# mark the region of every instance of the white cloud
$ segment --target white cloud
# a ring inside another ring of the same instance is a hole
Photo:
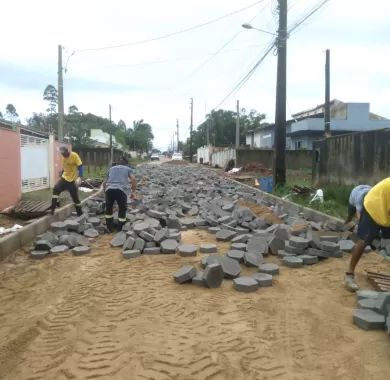
[[[124,119],[129,126],[136,119],[142,118],[152,124],[156,145],[163,147],[168,144],[178,117],[181,125],[181,136],[188,136],[189,118],[189,98],[194,97],[194,124],[201,122],[206,112],[218,104],[253,64],[269,40],[269,35],[254,31],[241,29],[240,25],[258,14],[252,24],[257,27],[271,31],[276,31],[277,17],[273,14],[277,0],[266,0],[255,7],[203,28],[167,39],[125,48],[75,54],[69,61],[68,71],[65,77],[65,107],[75,104],[83,111],[107,116],[109,102],[113,107],[113,120]],[[251,4],[255,0],[169,0],[165,1],[153,0],[134,1],[114,0],[108,2],[101,0],[36,1],[15,0],[2,4],[2,20],[0,32],[3,37],[0,61],[0,78],[7,76],[9,80],[0,80],[0,110],[11,101],[23,117],[45,109],[41,95],[49,77],[56,85],[57,61],[57,44],[65,45],[64,61],[73,50],[119,44],[151,38],[199,24]],[[288,113],[306,109],[323,102],[324,70],[324,51],[331,48],[331,96],[340,100],[370,102],[373,112],[390,117],[387,104],[390,81],[388,72],[390,29],[388,19],[390,4],[385,0],[378,0],[368,3],[362,0],[331,1],[307,21],[288,40]],[[267,114],[267,119],[272,120],[275,106],[276,56],[270,55],[239,93],[225,103],[224,108],[235,109],[235,100],[239,97],[242,107],[256,109]],[[289,25],[302,18],[320,0],[289,0]],[[192,75],[187,76],[240,30],[242,31],[226,49],[226,53],[220,54]],[[136,63],[183,58],[164,63],[132,66]],[[10,64],[20,73],[19,80],[10,74]],[[20,83],[27,83],[24,89]]]

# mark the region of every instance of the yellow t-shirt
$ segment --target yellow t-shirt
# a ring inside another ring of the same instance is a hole
[[[62,157],[63,165],[63,172],[62,176],[66,181],[71,182],[75,181],[78,177],[78,166],[82,165],[82,162],[78,154],[74,152],[71,152],[69,156],[70,157]]]
[[[374,186],[367,194],[364,200],[364,206],[367,212],[378,225],[385,227],[390,227],[390,177],[383,180]]]

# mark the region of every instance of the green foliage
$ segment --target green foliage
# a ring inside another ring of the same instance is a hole
[[[47,101],[48,103],[47,113],[50,114],[55,114],[57,110],[58,98],[58,94],[57,89],[52,85],[50,84],[46,86],[46,87],[43,94],[43,100]]]
[[[207,144],[207,127],[209,127],[209,134],[210,144],[217,146],[235,146],[236,122],[236,112],[221,109],[213,111],[207,115],[206,120],[192,133],[193,145],[193,154],[195,154],[198,148]],[[265,119],[265,114],[261,114],[254,110],[248,111],[243,108],[240,112],[240,145],[245,145],[246,134],[250,130],[268,125],[262,121]],[[183,151],[185,156],[189,154],[189,137],[185,143],[179,142],[179,149]]]
[[[12,104],[7,104],[6,109],[6,116],[10,121],[15,122],[18,116],[19,116],[14,105]]]

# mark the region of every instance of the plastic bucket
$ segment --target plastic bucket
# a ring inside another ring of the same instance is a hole
[[[260,190],[270,193],[272,193],[273,187],[273,177],[271,176],[267,177],[261,177],[260,176],[259,181],[260,187],[259,185]]]

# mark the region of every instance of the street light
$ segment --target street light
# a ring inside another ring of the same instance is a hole
[[[242,23],[242,27],[246,29],[252,29],[265,33],[275,36],[276,36],[276,34],[265,30],[254,27],[250,24],[248,23],[244,23],[243,25]]]

